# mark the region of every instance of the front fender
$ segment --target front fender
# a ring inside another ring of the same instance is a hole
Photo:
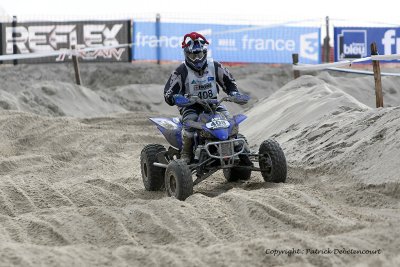
[[[247,116],[242,114],[237,114],[239,115],[235,115],[234,114],[233,119],[237,125],[238,125],[246,119],[247,119]]]

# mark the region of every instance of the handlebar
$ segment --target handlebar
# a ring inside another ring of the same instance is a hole
[[[212,112],[214,112],[216,107],[217,107],[223,102],[233,102],[239,104],[243,104],[247,103],[250,98],[248,95],[240,95],[238,96],[227,96],[222,98],[218,101],[217,99],[201,99],[200,97],[196,96],[188,96],[189,100],[194,104],[195,103],[202,105],[208,109]],[[210,106],[215,106],[215,108],[214,109]]]
[[[223,102],[232,102],[240,104],[244,104],[248,102],[249,98],[249,96],[245,95],[240,95],[239,97],[231,96],[224,97],[219,100],[219,101],[216,99],[201,99],[200,97],[196,96],[189,96],[189,100],[194,101],[192,102],[197,103],[201,104],[205,103],[218,106]]]
[[[224,97],[219,100],[215,99],[203,99],[198,96],[194,95],[189,95],[181,96],[183,95],[178,95],[178,96],[175,100],[176,105],[183,107],[185,106],[189,106],[194,104],[197,103],[205,107],[212,112],[214,112],[217,106],[218,107],[223,101],[229,102],[233,102],[239,104],[244,104],[248,102],[250,98],[248,95],[237,95]]]

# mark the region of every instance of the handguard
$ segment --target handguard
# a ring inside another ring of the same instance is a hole
[[[247,103],[250,99],[250,96],[242,94],[234,94],[236,95],[232,95],[231,98],[232,102],[242,105]]]
[[[186,97],[182,95],[175,95],[173,96],[175,104],[176,105],[179,107],[184,107],[190,105],[191,103],[190,99],[189,99]]]

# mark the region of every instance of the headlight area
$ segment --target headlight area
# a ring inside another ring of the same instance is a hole
[[[214,139],[215,137],[210,133],[205,130],[201,130],[200,133],[200,137],[203,139]]]

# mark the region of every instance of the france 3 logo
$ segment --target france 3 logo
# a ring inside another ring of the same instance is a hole
[[[338,43],[337,50],[338,60],[355,59],[365,57],[367,56],[367,30],[350,30],[346,29],[341,31],[337,36],[337,45]]]

